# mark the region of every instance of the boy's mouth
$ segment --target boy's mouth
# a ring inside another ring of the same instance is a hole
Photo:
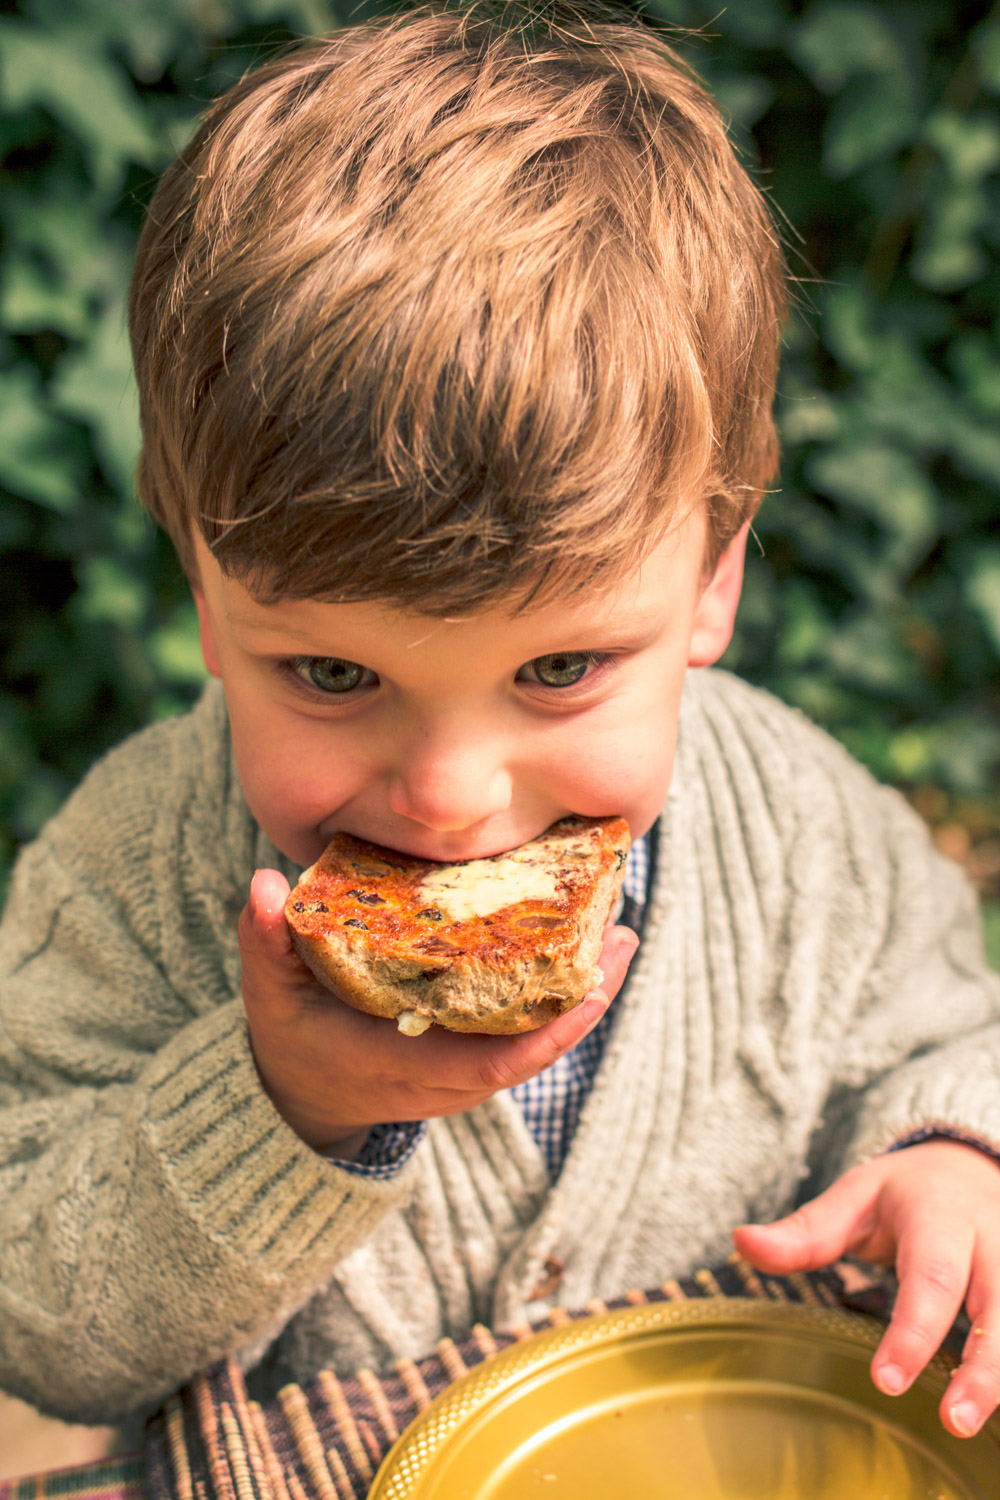
[[[429,860],[444,864],[456,864],[475,859],[483,859],[510,852],[540,835],[557,819],[553,818],[540,827],[527,829],[522,836],[518,831],[514,836],[466,834],[452,839],[383,837],[376,831],[344,826],[323,828],[322,837],[328,841],[335,832],[344,832],[410,859]]]

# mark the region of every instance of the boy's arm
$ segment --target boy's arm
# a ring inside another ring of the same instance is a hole
[[[230,1349],[273,1336],[405,1189],[405,1176],[390,1182],[352,1177],[309,1149],[277,1114],[259,1084],[240,999],[198,1008],[177,991],[123,918],[120,893],[108,888],[97,868],[82,886],[44,837],[23,856],[14,879],[0,940],[0,1382],[47,1411],[78,1420],[109,1420],[156,1398]]]
[[[963,874],[935,851],[921,824],[895,794],[881,791],[872,799],[859,781],[860,815],[874,820],[868,834],[883,837],[888,874],[883,897],[873,902],[869,916],[875,935],[861,992],[839,1044],[831,1113],[840,1113],[841,1129],[840,1175],[827,1190],[775,1225],[747,1227],[736,1232],[738,1250],[760,1268],[776,1272],[815,1268],[849,1254],[895,1266],[901,1283],[892,1322],[873,1362],[873,1375],[884,1390],[895,1393],[909,1385],[938,1347],[964,1302],[974,1325],[961,1367],[942,1403],[942,1418],[951,1431],[965,1436],[979,1427],[1000,1400],[1000,980],[983,958],[977,900]]]

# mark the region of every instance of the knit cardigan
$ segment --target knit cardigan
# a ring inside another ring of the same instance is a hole
[[[17,864],[0,936],[0,1386],[65,1419],[108,1422],[153,1402],[228,1351],[251,1368],[277,1339],[283,1366],[301,1380],[324,1364],[342,1371],[430,1351],[440,1337],[542,1315],[549,1304],[536,1294],[549,1258],[563,1266],[558,1302],[574,1307],[726,1257],[735,1224],[773,1217],[856,1162],[929,1125],[957,1132],[1000,1150],[1000,977],[984,967],[975,898],[958,869],[935,853],[918,819],[803,716],[721,671],[690,672],[682,708],[678,752],[643,938],[564,1168],[554,1183],[514,1101],[505,1093],[456,1118],[434,1120],[409,1163],[389,1181],[354,1175],[307,1147],[275,1111],[257,1079],[240,998],[236,925],[254,867],[270,864],[296,875],[252,821],[235,776],[222,695],[214,683],[191,713],[142,731],[100,762]]]

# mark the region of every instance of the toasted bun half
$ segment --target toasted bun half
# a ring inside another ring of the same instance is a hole
[[[402,1031],[416,1035],[433,1022],[450,1030],[502,1034],[531,1031],[577,1004],[601,979],[597,964],[606,925],[620,891],[630,835],[624,819],[566,818],[515,851],[451,866],[413,859],[339,832],[316,864],[305,871],[286,901],[285,913],[294,946],[316,977],[352,1007],[376,1016],[396,1018]]]

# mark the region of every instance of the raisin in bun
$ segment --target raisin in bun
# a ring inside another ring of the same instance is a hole
[[[319,980],[355,1009],[397,1020],[401,1030],[416,1035],[433,1023],[457,1031],[510,1034],[534,1029],[577,1004],[602,978],[597,962],[604,931],[620,891],[630,838],[627,824],[622,818],[592,819],[563,818],[537,838],[511,852],[451,865],[410,858],[342,833],[337,833],[317,863],[305,871],[286,901],[285,912],[294,947]]]

